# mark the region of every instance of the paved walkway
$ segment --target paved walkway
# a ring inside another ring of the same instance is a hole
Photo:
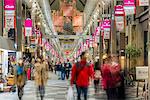
[[[46,90],[45,99],[43,100],[66,100],[67,91],[69,86],[69,82],[67,81],[58,80],[58,77],[54,74],[49,75],[51,76],[51,80],[48,81],[48,85],[46,86]],[[36,96],[36,88],[34,82],[35,81],[28,81],[24,89],[24,93],[23,100],[38,100]],[[90,98],[87,100],[106,100],[106,94],[104,90],[103,92],[102,88],[98,95],[95,95],[94,93],[94,89],[92,85],[89,88],[88,97]],[[131,88],[126,88],[127,99],[125,100],[145,100],[143,99],[137,99],[136,96],[136,88],[134,87],[129,87]],[[0,96],[0,100],[18,100],[17,95],[16,93],[1,93]],[[76,91],[74,91],[75,93],[76,96]]]

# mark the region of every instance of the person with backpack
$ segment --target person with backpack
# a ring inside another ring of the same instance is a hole
[[[90,78],[93,78],[93,75],[94,71],[91,65],[87,63],[88,53],[86,52],[82,52],[81,57],[81,61],[78,62],[73,65],[71,77],[71,85],[72,87],[74,83],[76,84],[77,94],[77,100],[81,100],[81,94],[82,92],[84,96],[84,100],[87,100],[88,87],[89,85]]]
[[[25,72],[24,67],[23,60],[20,58],[18,62],[18,65],[16,67],[16,86],[17,84],[18,94],[19,100],[22,100],[23,93],[23,89],[25,84]]]

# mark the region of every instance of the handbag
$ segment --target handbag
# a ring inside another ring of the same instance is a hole
[[[74,95],[73,88],[70,86],[67,93],[67,100],[75,100]]]

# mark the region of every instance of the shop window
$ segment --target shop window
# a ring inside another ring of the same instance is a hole
[[[10,28],[10,30],[8,32],[8,38],[14,41],[15,41],[15,29],[14,28]]]

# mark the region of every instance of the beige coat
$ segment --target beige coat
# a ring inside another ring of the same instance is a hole
[[[46,85],[48,78],[48,71],[47,66],[48,66],[46,62],[40,63],[36,62],[38,63],[35,63],[35,69],[34,74],[35,82],[37,86],[42,85]]]

